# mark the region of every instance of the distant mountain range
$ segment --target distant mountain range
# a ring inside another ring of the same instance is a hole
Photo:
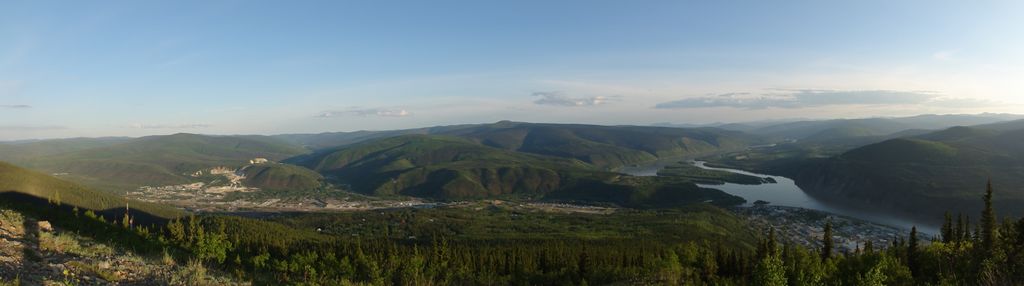
[[[449,126],[393,131],[264,136],[213,136],[190,134],[108,139],[69,139],[56,142],[47,141],[21,142],[0,145],[10,149],[38,150],[39,156],[5,156],[17,164],[59,175],[63,178],[105,190],[125,191],[144,186],[178,185],[204,180],[201,171],[217,167],[236,169],[244,176],[243,185],[268,190],[305,190],[321,188],[327,182],[339,184],[358,192],[375,195],[401,195],[440,199],[507,197],[578,199],[633,205],[670,205],[681,201],[651,201],[647,198],[685,197],[684,201],[735,202],[743,200],[717,191],[701,189],[688,182],[650,182],[628,179],[609,171],[619,167],[675,156],[696,156],[743,148],[766,142],[757,136],[711,128],[686,129],[658,127],[518,123],[505,121],[491,124]],[[693,192],[697,196],[669,195],[678,190]],[[253,158],[267,158],[269,163],[251,164]]]
[[[965,114],[935,115],[922,115],[907,117],[888,117],[853,119],[815,120],[774,121],[739,123],[721,123],[705,125],[687,125],[691,127],[713,127],[721,129],[745,132],[751,134],[770,137],[777,139],[787,139],[803,141],[819,142],[862,137],[878,137],[891,135],[903,132],[916,133],[924,133],[928,130],[936,130],[956,126],[969,126],[1024,119],[1024,115],[986,113],[973,115]],[[674,126],[671,124],[663,123],[658,126]]]
[[[494,124],[460,125],[389,131],[368,131],[290,135],[278,135],[274,137],[316,150],[335,149],[368,140],[415,134],[455,136],[468,139],[483,145],[514,151],[578,159],[599,167],[612,168],[653,160],[659,157],[703,154],[723,149],[738,148],[766,142],[761,138],[740,132],[709,128],[678,128],[635,126],[609,126],[566,124],[546,124],[503,121]]]
[[[682,178],[637,178],[613,172],[618,168],[665,158],[702,156],[762,148],[773,143],[786,143],[772,149],[794,154],[820,154],[816,156],[788,156],[785,160],[759,166],[796,179],[797,183],[817,196],[886,206],[897,209],[959,210],[958,205],[975,199],[976,192],[988,177],[1007,190],[1000,192],[996,202],[1006,205],[1024,200],[1024,193],[1015,189],[1024,185],[1024,150],[1018,142],[1024,138],[1024,121],[1004,121],[1021,116],[996,114],[974,115],[926,115],[913,117],[810,121],[691,128],[528,123],[504,121],[491,124],[458,125],[402,130],[260,136],[220,136],[181,134],[135,138],[84,138],[0,143],[0,160],[48,173],[96,189],[121,192],[151,186],[185,184],[209,179],[195,174],[216,167],[227,167],[244,176],[243,185],[268,190],[316,190],[331,184],[369,195],[390,196],[399,195],[444,200],[491,198],[570,200],[614,203],[627,206],[668,206],[705,201],[729,205],[742,200],[715,190],[703,189]],[[252,164],[254,158],[266,158],[270,162]],[[962,124],[974,127],[948,127]]]

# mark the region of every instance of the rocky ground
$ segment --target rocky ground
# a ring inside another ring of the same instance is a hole
[[[224,275],[206,269],[202,264],[195,261],[187,262],[179,262],[167,255],[157,255],[153,257],[140,256],[128,251],[116,248],[73,233],[54,228],[47,221],[39,221],[10,210],[0,209],[0,285],[218,285],[241,285]]]

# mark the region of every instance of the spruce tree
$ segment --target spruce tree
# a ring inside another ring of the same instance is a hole
[[[958,213],[957,225],[954,231],[954,240],[958,243],[963,241],[964,233],[965,232],[964,217],[962,213]]]
[[[824,231],[822,241],[822,248],[821,255],[823,262],[831,258],[833,249],[834,248],[833,244],[832,235],[832,222],[830,218],[826,223],[824,227]]]
[[[982,213],[981,224],[981,233],[979,234],[982,245],[986,253],[991,253],[996,237],[996,217],[992,205],[992,199],[993,189],[990,179],[987,184],[986,192],[984,196],[984,209]]]
[[[944,215],[944,221],[941,232],[942,236],[942,242],[947,243],[953,242],[954,238],[954,234],[951,214],[947,211]]]
[[[907,265],[916,276],[918,269],[918,265],[917,256],[919,248],[918,243],[918,233],[915,225],[911,230],[908,243],[907,250]]]
[[[963,236],[962,241],[969,241],[973,240],[971,228],[971,220],[969,215],[965,215],[965,217],[964,230],[962,234]]]
[[[759,286],[782,286],[787,285],[786,273],[784,263],[781,258],[777,248],[769,248],[765,257],[761,258],[757,263],[754,270],[752,284]],[[766,246],[774,247],[771,243],[766,243]],[[773,236],[770,240],[774,241]],[[773,230],[770,234],[774,234]]]

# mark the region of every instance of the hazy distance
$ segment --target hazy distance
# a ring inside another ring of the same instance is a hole
[[[696,124],[802,118],[819,119],[933,114],[1024,113],[1021,103],[1024,40],[1016,36],[1024,22],[1017,15],[1024,4],[1012,1],[977,3],[937,3],[930,1],[859,1],[852,3],[701,3],[670,0],[641,7],[630,3],[582,1],[517,1],[513,3],[471,3],[452,1],[355,5],[331,1],[305,5],[289,3],[210,2],[176,3],[41,3],[32,1],[0,3],[0,140],[67,137],[138,136],[182,132],[212,134],[267,134],[396,129],[505,120],[539,122],[647,125],[657,123]]]

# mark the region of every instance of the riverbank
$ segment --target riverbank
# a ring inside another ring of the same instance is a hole
[[[772,182],[754,185],[737,184],[725,182],[714,184],[697,184],[701,187],[721,190],[729,194],[738,196],[748,200],[744,207],[752,207],[756,201],[769,202],[771,206],[793,207],[812,210],[854,218],[882,225],[891,226],[908,232],[913,227],[917,227],[921,233],[937,234],[938,226],[928,222],[894,215],[884,212],[825,201],[811,196],[798,186],[795,181],[787,177],[775,176],[728,168],[710,167],[704,161],[690,161],[694,166],[704,169],[716,171],[721,171],[762,178]],[[636,176],[656,176],[659,170],[667,166],[681,162],[676,158],[671,158],[677,160],[673,162],[668,159],[656,161],[646,165],[620,169],[621,172]]]

